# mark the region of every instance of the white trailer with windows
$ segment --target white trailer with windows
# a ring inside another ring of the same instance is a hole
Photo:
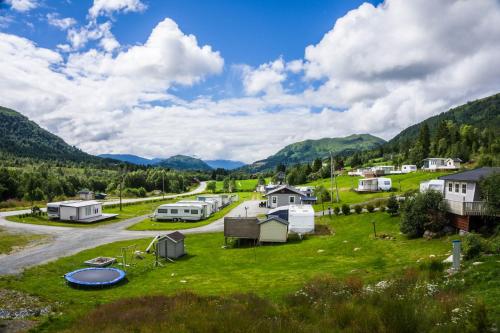
[[[360,192],[370,192],[387,191],[391,190],[392,186],[392,180],[389,178],[381,177],[375,178],[367,178],[359,179],[358,182],[358,186],[357,191]]]
[[[314,210],[312,205],[288,205],[288,212],[289,232],[292,232],[300,234],[312,233],[315,229],[315,217]]]
[[[432,179],[434,180],[425,181],[420,183],[420,192],[427,192],[425,191],[433,190],[441,193],[444,194],[445,181],[444,180],[436,179]]]
[[[170,204],[165,204],[158,207],[155,211],[153,215],[154,219],[159,221],[163,220],[182,221],[198,221],[204,218],[205,213],[203,212],[204,206],[200,204],[182,203],[174,203]]]
[[[209,199],[211,200],[215,200],[216,202],[216,210],[219,210],[224,206],[223,203],[222,197],[219,195],[200,195],[195,199],[198,201],[205,201]]]
[[[47,215],[49,219],[59,219],[60,217],[60,206],[66,204],[70,204],[80,202],[80,200],[71,200],[67,201],[64,201],[47,203]]]
[[[405,174],[407,173],[416,172],[417,170],[417,166],[415,165],[402,165],[401,170],[401,172]]]
[[[210,203],[201,201],[191,200],[182,200],[177,202],[177,203],[188,204],[192,204],[199,205],[203,206],[203,218],[208,218],[212,213],[213,215],[214,211],[212,211],[212,206]]]

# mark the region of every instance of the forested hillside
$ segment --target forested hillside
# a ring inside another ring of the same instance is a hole
[[[188,156],[182,155],[176,155],[161,161],[156,164],[159,166],[177,170],[198,170],[207,171],[212,169],[210,166],[200,159]]]

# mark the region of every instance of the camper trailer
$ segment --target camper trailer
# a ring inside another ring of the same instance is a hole
[[[68,221],[88,223],[96,222],[117,216],[117,214],[103,214],[102,209],[102,203],[92,200],[87,200],[85,201],[79,200],[77,201],[71,201],[53,202],[47,204],[47,214],[50,219],[57,219],[61,221]]]
[[[203,207],[203,214],[204,212],[203,219],[208,218],[210,215],[214,213],[214,211],[212,211],[212,207],[211,203],[207,202],[192,200],[182,200],[177,202],[179,204],[187,204],[202,205]]]
[[[439,191],[437,192],[444,193],[444,188],[445,184],[444,180],[435,179],[433,180],[425,181],[420,183],[420,192],[424,192],[430,190]]]
[[[77,203],[80,200],[71,200],[67,201],[55,202],[47,203],[47,215],[49,219],[59,219],[60,217],[60,207],[61,205]]]
[[[206,216],[206,212],[204,210],[206,206],[201,204],[185,203],[174,203],[170,204],[165,204],[158,207],[153,214],[153,218],[158,221],[164,220],[179,221],[198,221],[202,219]]]
[[[314,224],[314,208],[310,205],[290,205],[288,213],[289,231],[295,233],[302,234],[314,232],[315,225]]]
[[[223,201],[221,196],[219,195],[198,195],[196,199],[197,201],[201,201],[212,200],[216,202],[216,210],[220,210],[223,206]]]
[[[359,180],[358,182],[358,186],[357,191],[360,192],[368,192],[389,191],[392,187],[392,181],[390,178],[380,177],[376,177],[374,178],[364,178]]]
[[[402,173],[404,174],[414,172],[418,171],[417,170],[417,166],[415,165],[402,165],[401,170]]]

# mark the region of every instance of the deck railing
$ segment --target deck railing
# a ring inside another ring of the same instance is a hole
[[[448,211],[451,213],[464,216],[469,215],[479,216],[482,215],[486,215],[486,206],[484,201],[473,201],[469,202],[465,201],[457,201],[446,199],[448,206]]]

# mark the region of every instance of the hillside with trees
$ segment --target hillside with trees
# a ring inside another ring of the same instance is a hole
[[[188,156],[182,155],[176,155],[171,157],[170,157],[157,163],[157,165],[163,167],[178,170],[193,170],[208,171],[212,169],[209,165],[200,159]]]

